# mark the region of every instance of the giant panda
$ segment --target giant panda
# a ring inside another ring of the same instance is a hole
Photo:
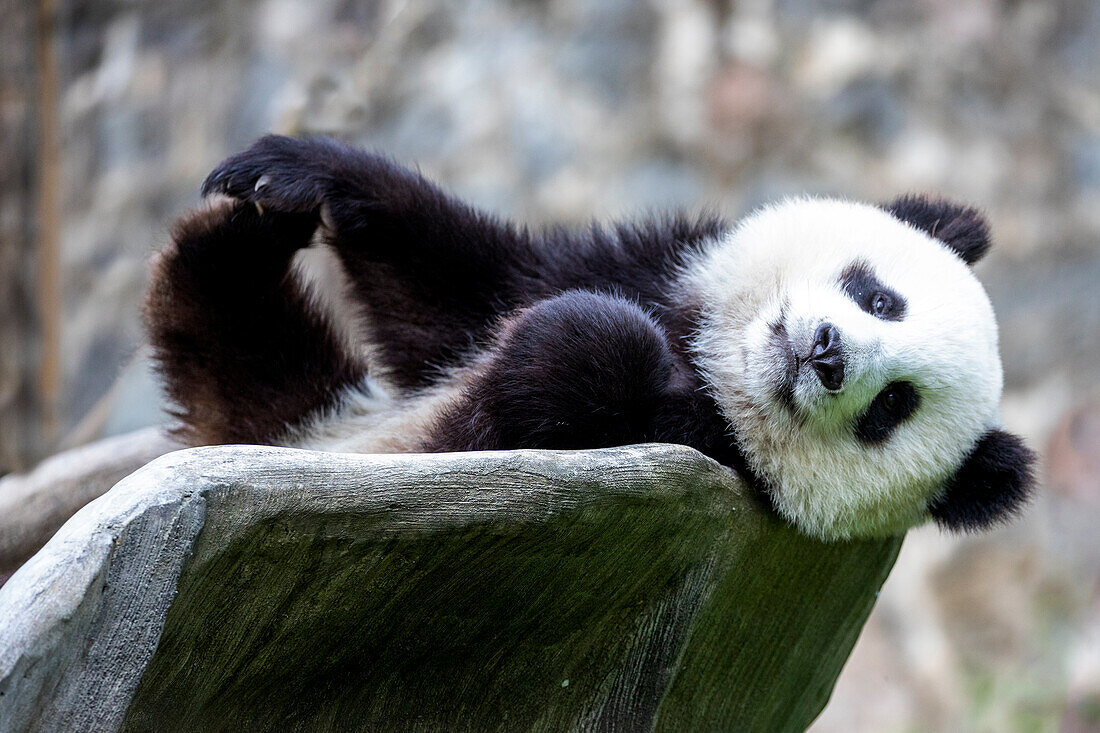
[[[690,445],[740,474],[778,514],[809,535],[829,540],[889,535],[931,519],[949,529],[974,530],[1006,520],[1023,504],[1032,484],[1033,456],[1020,439],[997,426],[1002,377],[993,308],[970,268],[991,246],[987,222],[973,209],[937,198],[907,195],[881,206],[824,198],[795,198],[763,208],[736,222],[680,215],[577,229],[552,227],[536,231],[501,220],[458,201],[418,174],[379,156],[330,140],[268,136],[219,165],[203,183],[204,207],[182,218],[155,263],[144,309],[148,332],[183,437],[194,444],[265,443],[334,451],[386,452],[593,448],[656,441]],[[304,283],[295,265],[300,250],[329,247],[342,268],[345,293],[319,293]],[[355,311],[362,330],[343,329],[331,314],[334,299]]]

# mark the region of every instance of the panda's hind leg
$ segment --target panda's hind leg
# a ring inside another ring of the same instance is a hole
[[[325,316],[289,270],[295,253],[309,244],[316,227],[316,218],[307,213],[262,212],[250,202],[214,201],[176,222],[171,242],[156,259],[145,303],[145,320],[156,363],[181,423],[182,437],[194,444],[273,442],[312,413],[338,402],[342,393],[365,377],[366,369],[340,339]]]
[[[639,305],[619,297],[583,291],[567,291],[522,310],[505,320],[485,360],[475,369],[461,396],[438,419],[427,438],[424,450],[443,451],[536,448],[561,449],[606,447],[654,440],[657,421],[673,375],[673,359],[664,330]]]

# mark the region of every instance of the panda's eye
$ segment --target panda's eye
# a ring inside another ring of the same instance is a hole
[[[871,302],[871,313],[876,316],[881,316],[890,310],[893,302],[891,297],[885,293],[880,291],[873,294]]]
[[[905,318],[907,307],[906,300],[898,293],[882,283],[867,262],[858,261],[849,265],[840,275],[840,284],[845,294],[863,311],[879,319],[889,321],[900,321]]]
[[[889,389],[883,393],[883,406],[887,411],[892,413],[897,411],[899,400],[896,390]]]

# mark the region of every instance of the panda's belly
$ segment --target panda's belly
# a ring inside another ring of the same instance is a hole
[[[318,417],[284,441],[290,447],[335,452],[362,453],[392,453],[415,452],[422,450],[424,439],[441,413],[461,392],[463,380],[453,377],[442,383],[408,397],[395,396],[379,383],[369,378],[354,391],[347,394],[339,408]]]

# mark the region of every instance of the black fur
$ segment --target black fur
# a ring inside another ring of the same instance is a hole
[[[885,210],[897,218],[940,240],[962,258],[967,264],[972,265],[981,259],[991,247],[989,226],[984,216],[977,209],[965,206],[940,198],[909,194],[897,198],[884,206]]]
[[[335,344],[328,325],[285,276],[290,257],[320,227],[345,266],[356,299],[366,306],[372,340],[389,381],[409,392],[432,384],[446,367],[462,364],[473,346],[497,343],[499,352],[470,385],[469,412],[451,410],[447,430],[437,429],[430,449],[607,445],[656,440],[689,444],[748,475],[748,467],[684,352],[687,334],[696,327],[694,305],[670,299],[668,281],[685,256],[721,234],[724,225],[716,218],[678,216],[575,231],[554,228],[536,234],[500,221],[449,197],[426,179],[383,158],[328,140],[269,136],[221,164],[203,183],[203,194],[227,194],[239,200],[231,211],[196,212],[177,229],[175,248],[203,253],[157,270],[148,303],[148,321],[160,366],[193,442],[268,441],[335,399],[338,391],[362,378],[364,369]],[[314,358],[318,348],[295,345],[310,330],[285,325],[283,313],[296,312],[317,326],[319,343],[333,344],[326,359]],[[513,404],[491,393],[502,384],[531,398]],[[218,287],[196,285],[207,268],[221,273]],[[561,349],[561,340],[570,329],[579,334],[576,351]],[[307,377],[293,352],[300,352],[317,373]],[[263,298],[251,298],[252,289],[279,287]],[[615,297],[576,290],[614,290]],[[534,416],[522,419],[513,411],[529,409]],[[489,413],[502,422],[487,429]]]
[[[871,402],[866,410],[857,420],[854,433],[857,439],[869,445],[879,444],[885,441],[893,434],[897,427],[916,411],[920,403],[920,395],[911,383],[904,381],[889,383]]]
[[[1035,456],[1018,437],[1000,430],[991,430],[980,439],[940,498],[929,506],[931,514],[940,525],[948,529],[973,531],[1008,521],[1026,502],[1034,483],[1033,468]]]
[[[342,390],[364,378],[365,369],[338,340],[322,314],[287,274],[294,252],[308,244],[315,225],[307,215],[269,212],[261,217],[250,203],[223,204],[195,212],[175,224],[172,245],[160,255],[146,299],[146,323],[155,356],[183,426],[182,437],[193,443],[263,443],[272,441],[311,412],[334,403]]]
[[[612,446],[655,439],[657,413],[670,390],[674,367],[665,331],[637,305],[617,297],[576,290],[543,300],[506,322],[500,340],[489,350],[493,357],[466,389],[463,399],[449,410],[428,439],[427,449],[444,451],[500,449],[516,446],[557,449]]]

